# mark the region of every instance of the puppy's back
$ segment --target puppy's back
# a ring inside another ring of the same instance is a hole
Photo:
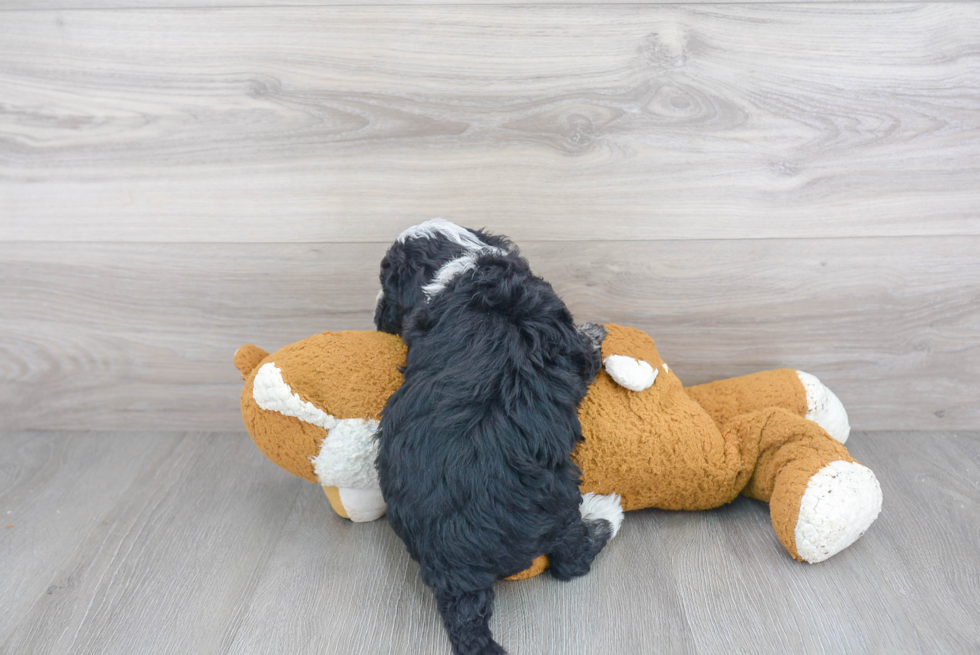
[[[567,522],[578,507],[578,471],[569,457],[581,433],[575,409],[597,367],[595,353],[576,330],[569,311],[547,283],[532,275],[526,262],[516,255],[480,254],[473,267],[448,280],[406,323],[404,337],[409,346],[404,385],[390,398],[381,422],[381,444],[378,465],[391,523],[421,563],[432,553],[472,563],[494,576],[514,574],[545,550],[557,524]]]

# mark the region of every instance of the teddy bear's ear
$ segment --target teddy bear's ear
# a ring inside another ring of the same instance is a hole
[[[268,356],[268,353],[262,349],[252,344],[246,344],[239,348],[234,357],[234,363],[237,369],[241,372],[243,379],[247,379],[248,375],[252,372],[262,359]]]

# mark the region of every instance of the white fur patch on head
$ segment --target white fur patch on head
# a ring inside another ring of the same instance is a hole
[[[378,486],[378,475],[375,468],[378,446],[375,436],[378,426],[378,421],[370,419],[340,419],[322,441],[319,454],[311,459],[316,474],[322,486],[333,486],[345,488],[365,489]]]
[[[823,561],[843,550],[860,538],[878,516],[882,503],[881,488],[873,472],[857,462],[834,461],[827,465],[811,477],[803,496],[794,535],[798,554],[805,562],[816,563]]]
[[[259,407],[265,410],[278,412],[330,430],[338,423],[335,418],[312,404],[301,399],[299,395],[294,393],[282,377],[281,370],[275,366],[274,362],[267,362],[257,372],[253,381],[252,395]]]
[[[376,296],[376,308],[379,306],[384,297],[384,288],[380,289],[377,295]]]
[[[352,522],[368,522],[378,519],[386,513],[386,505],[379,486],[369,488],[361,489],[340,487],[338,491],[341,503]]]
[[[842,403],[833,392],[812,375],[802,371],[797,371],[798,376],[806,391],[808,412],[805,418],[818,424],[836,440],[843,444],[848,440],[850,429],[847,414]]]
[[[441,266],[432,281],[421,288],[428,301],[443,290],[453,278],[465,272],[474,268],[479,252],[470,252],[448,262]]]
[[[503,255],[507,254],[505,250],[490,246],[477,237],[474,232],[443,219],[433,219],[404,230],[397,238],[396,242],[404,242],[409,239],[441,237],[466,249],[466,253],[442,265],[432,280],[421,288],[428,301],[443,290],[453,278],[474,267],[477,259],[481,254],[489,253]]]
[[[616,493],[601,495],[590,492],[583,495],[579,510],[584,520],[604,519],[610,523],[612,528],[612,537],[616,537],[623,521],[624,515],[621,505],[621,497]]]
[[[421,288],[427,300],[430,300],[444,290],[451,280],[465,272],[474,268],[479,257],[486,254],[506,255],[505,251],[494,247],[484,247],[480,249],[469,252],[445,263],[440,267],[432,281]]]
[[[611,355],[604,360],[604,367],[611,377],[621,386],[635,392],[643,391],[653,385],[660,369],[653,367],[646,361],[620,355]]]
[[[405,230],[397,236],[397,242],[404,242],[409,239],[442,237],[456,244],[468,249],[478,249],[488,246],[469,230],[444,219],[437,218],[429,220]]]

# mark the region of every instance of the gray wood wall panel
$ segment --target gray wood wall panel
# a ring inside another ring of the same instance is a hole
[[[667,5],[332,7],[6,12],[0,22],[0,87],[5,109],[0,118],[0,240],[183,241],[386,241],[400,225],[436,215],[496,228],[519,239],[665,239],[980,234],[980,61],[977,37],[980,3],[814,3],[699,6]]]
[[[688,384],[784,366],[808,370],[824,380],[843,400],[857,429],[968,427],[980,424],[977,391],[980,381],[980,237],[617,242],[527,243],[524,250],[535,270],[553,283],[579,319],[626,324],[646,330],[657,339],[661,354]],[[239,429],[240,379],[230,360],[240,344],[252,342],[271,350],[323,330],[371,329],[378,264],[387,244],[124,244],[0,243],[0,416],[6,428],[190,428]]]
[[[120,434],[0,433],[0,507],[13,511],[13,528],[0,528],[0,590],[23,584],[22,594],[1,597],[0,654],[44,653],[103,654],[267,653],[364,655],[450,652],[432,596],[419,579],[418,568],[385,521],[355,525],[333,514],[321,490],[278,469],[240,432],[223,434],[125,433]],[[980,649],[980,487],[980,433],[856,433],[848,443],[851,454],[876,471],[885,499],[880,517],[857,543],[824,563],[809,566],[792,560],[774,537],[766,505],[745,498],[708,512],[629,512],[619,535],[602,551],[588,576],[564,584],[546,575],[528,581],[498,584],[492,630],[510,652],[567,655],[674,653],[972,653]],[[111,492],[90,492],[92,481],[101,474]]]
[[[235,429],[239,383],[228,361],[239,344],[251,341],[271,349],[324,329],[369,328],[378,262],[386,244],[401,228],[436,215],[510,234],[583,319],[619,322],[647,329],[689,384],[781,365],[810,369],[840,394],[858,428],[975,427],[980,419],[980,290],[980,64],[978,3],[845,3],[514,6],[329,6],[173,8],[166,2],[149,9],[3,11],[0,33],[0,428],[112,428]]]
[[[0,11],[106,9],[126,8],[162,9],[185,8],[191,9],[210,8],[231,8],[252,7],[275,8],[340,6],[402,6],[447,5],[451,6],[466,5],[513,5],[512,0],[5,0]],[[743,0],[686,0],[680,4],[677,0],[587,0],[535,0],[534,5],[612,5],[621,4],[634,5],[687,4],[751,4],[785,2],[785,0],[752,0],[748,3]],[[794,0],[798,3],[825,2],[855,3],[860,2],[887,2],[895,0]]]

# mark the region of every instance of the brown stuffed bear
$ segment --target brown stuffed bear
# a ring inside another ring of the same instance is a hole
[[[843,444],[850,430],[841,402],[813,376],[784,368],[685,388],[658,354],[653,340],[640,330],[610,324],[602,345],[603,367],[578,410],[584,438],[572,455],[582,471],[582,493],[620,494],[624,511],[652,507],[674,510],[702,510],[727,504],[741,494],[769,503],[775,534],[794,558],[813,563],[823,561],[856,541],[877,517],[881,504],[881,490],[871,470],[852,460]],[[356,521],[373,521],[386,511],[373,465],[377,450],[373,437],[384,403],[402,382],[399,367],[405,363],[406,349],[398,337],[379,332],[326,332],[285,347],[271,355],[252,345],[242,346],[234,361],[246,380],[241,401],[245,425],[260,450],[275,463],[295,475],[322,485],[336,513]],[[543,557],[517,578],[538,574],[547,566]]]

